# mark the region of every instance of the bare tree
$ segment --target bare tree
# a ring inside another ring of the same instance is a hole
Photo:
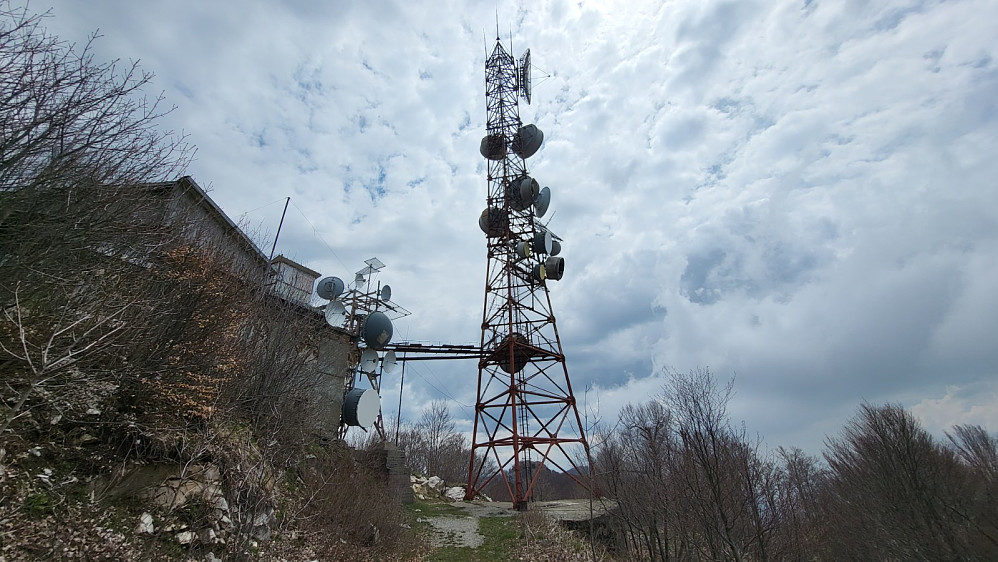
[[[911,414],[899,405],[873,406],[865,403],[837,439],[829,440],[825,457],[830,469],[830,479],[823,506],[828,532],[823,542],[829,556],[850,558],[927,560],[980,559],[983,553],[971,547],[978,542],[972,539],[981,532],[960,515],[972,512],[973,497],[967,493],[967,473],[952,451],[938,445]],[[995,552],[993,544],[988,558],[993,559]]]
[[[0,351],[3,368],[3,430],[19,417],[40,388],[64,385],[89,367],[87,361],[115,349],[117,342],[141,340],[149,324],[149,310],[161,304],[148,289],[151,251],[161,252],[176,240],[172,226],[164,220],[162,193],[138,186],[152,180],[165,178],[183,168],[191,154],[183,138],[156,129],[163,112],[159,97],[150,100],[141,96],[151,77],[133,64],[121,69],[116,63],[96,64],[89,43],[78,49],[46,34],[40,17],[4,1],[0,3],[0,308]],[[101,366],[105,373],[112,371],[112,361]]]
[[[614,513],[618,522],[617,549],[652,560],[693,559],[765,559],[770,557],[771,541],[781,522],[777,491],[782,474],[773,461],[759,454],[758,443],[748,440],[743,429],[734,429],[728,419],[727,404],[732,392],[732,382],[719,386],[707,369],[699,369],[686,374],[672,373],[658,400],[622,409],[616,429],[597,435],[594,462],[602,490],[619,503]]]
[[[981,426],[959,425],[946,434],[948,438],[966,464],[976,470],[989,482],[994,483],[998,482],[998,439],[991,435]]]
[[[420,418],[412,428],[411,443],[407,452],[413,467],[422,470],[428,475],[435,475],[451,482],[458,482],[462,480],[466,466],[468,451],[467,443],[463,435],[457,432],[455,423],[445,402],[435,400],[422,413]]]
[[[812,560],[818,551],[820,531],[825,525],[819,518],[819,503],[827,476],[817,459],[806,454],[798,448],[788,448],[779,447],[778,452],[780,467],[774,489],[774,504],[777,511],[778,524],[773,534],[771,556],[779,560]]]
[[[708,369],[696,369],[687,374],[672,373],[663,398],[676,420],[677,439],[682,448],[682,455],[674,470],[688,496],[684,498],[686,511],[692,517],[688,528],[699,528],[698,556],[739,560],[746,558],[768,559],[768,538],[775,524],[772,496],[771,463],[758,456],[758,443],[749,441],[743,428],[736,430],[731,426],[727,413],[727,405],[733,393],[733,380],[719,387]]]

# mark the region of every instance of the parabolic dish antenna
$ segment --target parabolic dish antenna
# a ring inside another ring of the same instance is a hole
[[[556,256],[560,253],[562,248],[561,243],[557,240],[552,239],[552,248],[550,254],[552,256]]]
[[[390,341],[393,334],[393,326],[391,320],[383,313],[379,311],[373,312],[364,319],[361,330],[361,336],[369,348],[378,349],[383,349]]]
[[[324,316],[327,323],[328,324],[333,327],[341,327],[346,317],[346,309],[342,302],[334,300],[331,300],[325,307]]]
[[[341,294],[342,294],[345,288],[344,282],[339,277],[325,277],[319,281],[315,291],[320,298],[330,300],[336,299]]]
[[[382,372],[385,374],[391,374],[396,370],[398,363],[395,351],[388,351],[382,360]]]
[[[550,232],[545,230],[538,230],[533,238],[531,246],[534,252],[538,254],[550,254],[552,249],[553,240]]]
[[[544,267],[547,278],[553,280],[559,280],[563,277],[564,271],[564,265],[565,263],[564,258],[557,256],[551,256],[546,259],[544,263]]]
[[[483,211],[479,219],[479,225],[482,231],[489,237],[493,238],[503,236],[507,228],[508,220],[501,209],[494,207],[490,207]]]
[[[385,302],[390,301],[392,295],[392,291],[390,285],[384,285],[380,292],[380,299]]]
[[[531,102],[531,74],[530,70],[531,64],[530,50],[528,48],[525,53],[521,56],[519,63],[519,89],[521,95],[529,105]]]
[[[510,207],[515,210],[520,211],[526,210],[532,203],[534,199],[539,193],[539,186],[536,180],[528,176],[524,175],[513,180],[505,186],[505,195]]]
[[[364,349],[361,355],[359,366],[360,370],[365,373],[375,373],[379,359],[378,353],[373,349]]]
[[[480,147],[480,153],[486,158],[490,160],[502,160],[506,154],[506,145],[504,137],[498,134],[493,134],[483,137]]]
[[[525,159],[535,154],[542,144],[544,135],[542,131],[533,124],[529,124],[519,128],[513,140],[512,147],[513,152]]]
[[[535,215],[542,218],[549,208],[551,197],[551,192],[550,188],[545,186],[546,187],[541,188],[533,202],[535,209]]]
[[[518,260],[520,260],[528,258],[532,255],[531,246],[529,241],[519,241],[515,242],[513,246],[514,252]]]
[[[542,262],[538,264],[535,264],[532,270],[532,275],[535,281],[542,282],[546,279],[546,273],[545,266]]]
[[[539,194],[539,184],[535,179],[527,177],[520,182],[519,189],[519,198],[523,205],[523,211],[527,208]]]
[[[367,428],[371,427],[377,419],[381,409],[380,398],[375,389],[360,389],[356,388],[349,391],[344,397],[342,413],[344,423],[351,426]]]

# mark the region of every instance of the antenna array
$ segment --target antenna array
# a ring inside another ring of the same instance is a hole
[[[330,301],[322,307],[326,322],[331,326],[345,331],[357,345],[355,352],[351,354],[349,378],[344,386],[344,398],[340,431],[340,438],[344,437],[348,428],[352,426],[365,430],[373,425],[382,439],[386,439],[380,403],[380,383],[382,374],[394,372],[398,362],[394,351],[389,350],[382,356],[378,351],[384,351],[390,343],[394,332],[393,321],[409,315],[410,311],[391,301],[392,293],[390,286],[375,282],[374,278],[386,265],[375,257],[365,261],[365,266],[354,274],[354,280],[349,286],[339,277],[326,277],[320,280],[316,287],[316,294],[321,298]],[[357,387],[358,380],[366,378],[370,387],[365,389]]]
[[[548,282],[563,278],[565,262],[560,255],[562,241],[537,220],[548,211],[552,192],[527,174],[526,160],[537,152],[543,142],[543,132],[533,124],[523,125],[519,115],[518,97],[530,103],[530,56],[528,50],[517,64],[498,39],[486,62],[487,131],[479,150],[488,161],[488,185],[487,206],[478,219],[487,241],[487,265],[476,407],[466,499],[473,499],[486,485],[497,480],[505,484],[516,509],[525,509],[543,469],[557,468],[573,477],[585,488],[588,484],[577,479],[588,473],[575,465],[580,446],[588,463],[589,450],[574,397],[548,291]]]

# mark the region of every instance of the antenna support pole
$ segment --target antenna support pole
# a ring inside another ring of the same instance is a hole
[[[282,215],[272,247],[272,249],[267,263],[272,263],[276,249],[276,247],[286,214],[290,200],[290,197],[287,197],[285,205],[283,210]]]

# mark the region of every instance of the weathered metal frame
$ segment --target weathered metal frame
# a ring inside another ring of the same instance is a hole
[[[532,268],[545,259],[536,255],[520,259],[514,249],[516,241],[531,240],[537,234],[533,206],[520,211],[510,206],[506,186],[515,179],[527,175],[526,162],[512,150],[512,140],[522,123],[519,116],[518,98],[519,90],[517,64],[498,39],[486,62],[487,135],[498,135],[506,144],[505,157],[487,162],[487,208],[502,209],[502,236],[487,236],[487,266],[476,404],[466,499],[472,499],[497,477],[503,482],[516,509],[525,509],[542,470],[530,470],[535,466],[551,465],[568,474],[587,489],[588,465],[582,471],[567,446],[580,445],[589,465],[589,449],[570,381],[546,281],[533,279]],[[486,472],[488,458],[495,460],[495,468]]]

